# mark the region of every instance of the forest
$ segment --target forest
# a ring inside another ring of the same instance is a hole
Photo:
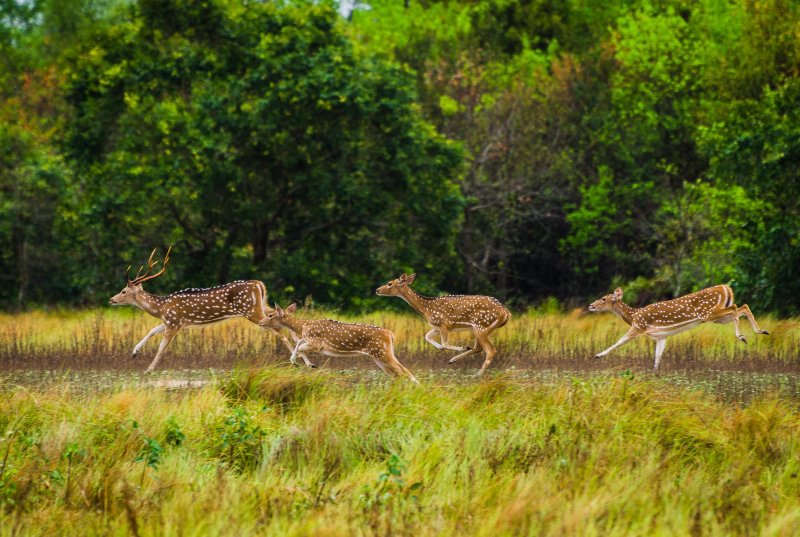
[[[726,282],[755,312],[800,315],[800,3],[788,0],[606,0],[410,0],[249,2],[240,0],[0,0],[0,308],[103,305],[124,284],[126,267],[143,265],[152,249],[173,245],[170,268],[151,288],[159,292],[249,278],[264,280],[273,299],[312,302],[357,311],[404,305],[374,296],[374,288],[403,272],[416,272],[419,291],[491,294],[519,309],[544,302],[580,306],[620,284],[632,302],[643,303]]]

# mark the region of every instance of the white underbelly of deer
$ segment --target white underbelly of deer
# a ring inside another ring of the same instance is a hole
[[[233,314],[217,318],[202,321],[197,323],[187,324],[183,325],[183,328],[203,328],[209,325],[218,323],[234,317],[239,317],[244,315],[238,314]]]
[[[703,320],[691,320],[669,326],[653,328],[647,331],[647,334],[653,337],[666,337],[678,334],[691,329],[703,323]]]

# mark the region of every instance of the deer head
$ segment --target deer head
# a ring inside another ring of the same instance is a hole
[[[405,286],[410,286],[413,282],[415,278],[415,273],[412,273],[410,276],[404,273],[398,278],[390,281],[386,284],[376,289],[376,294],[380,296],[398,296]]]
[[[167,251],[160,271],[154,274],[150,274],[151,270],[160,262],[154,258],[157,249],[153,250],[149,258],[147,268],[142,275],[144,267],[140,267],[134,279],[129,279],[130,265],[126,273],[127,281],[126,286],[117,294],[109,299],[109,303],[114,306],[121,305],[136,305],[136,297],[142,290],[142,282],[153,279],[163,274],[166,268],[171,250],[171,245]]]
[[[259,323],[260,326],[272,328],[280,328],[282,325],[283,319],[293,314],[297,307],[296,303],[293,303],[284,310],[275,302],[275,309],[272,311],[267,313],[265,319]]]
[[[614,304],[622,300],[623,293],[622,289],[618,287],[613,293],[606,295],[590,304],[588,308],[589,312],[601,312],[613,310]]]

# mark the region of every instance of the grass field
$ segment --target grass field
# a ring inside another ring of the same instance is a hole
[[[751,344],[737,343],[731,325],[708,325],[669,340],[660,375],[651,375],[652,346],[634,342],[601,361],[590,358],[625,333],[623,324],[611,317],[529,312],[497,332],[499,356],[485,379],[474,377],[481,359],[448,367],[449,352],[434,350],[421,340],[426,327],[418,317],[386,313],[348,318],[383,325],[395,331],[399,358],[421,379],[421,387],[394,381],[365,360],[317,360],[321,369],[292,368],[271,337],[243,320],[179,334],[155,375],[141,375],[158,343],[152,340],[135,362],[129,358],[132,347],[156,322],[141,313],[128,310],[77,311],[0,316],[0,535],[105,534],[164,535],[790,535],[800,534],[800,391],[798,384],[800,324],[797,320],[758,319],[772,335],[755,337],[744,327]],[[340,316],[330,312],[312,311],[311,316]]]
[[[425,382],[421,388],[382,377],[361,378],[275,366],[235,371],[200,389],[132,388],[83,393],[58,384],[41,391],[6,386],[0,405],[0,461],[0,533],[7,535],[82,535],[102,533],[145,535],[527,535],[796,535],[800,528],[800,410],[795,400],[764,397],[743,408],[655,380],[608,378],[547,384],[513,379],[505,375],[466,384]]]

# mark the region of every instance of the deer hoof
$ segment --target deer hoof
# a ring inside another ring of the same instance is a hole
[[[760,329],[759,334],[769,335],[769,332],[765,330],[761,330]]]
[[[739,338],[743,343],[747,344],[747,340],[745,336],[741,335],[740,334]]]
[[[307,367],[314,368],[318,368],[318,366],[312,363]]]
[[[592,357],[594,359],[601,359],[603,355],[597,354]]]

